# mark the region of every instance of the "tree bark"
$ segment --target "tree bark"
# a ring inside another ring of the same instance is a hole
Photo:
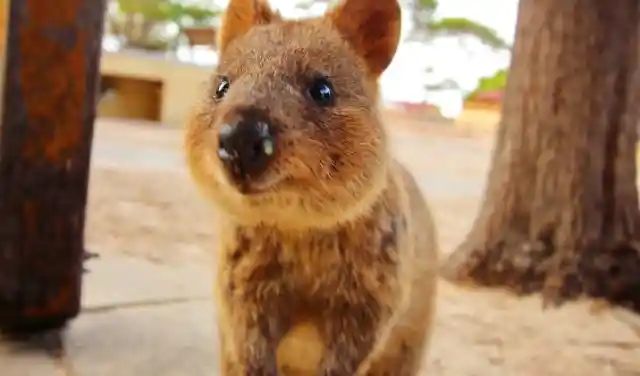
[[[453,280],[491,286],[506,287],[520,294],[542,292],[546,304],[557,304],[584,295],[599,298],[640,311],[640,215],[636,185],[636,149],[640,86],[639,63],[640,2],[636,0],[521,0],[512,61],[497,139],[483,205],[468,236],[444,265],[444,275]]]
[[[81,288],[82,262],[84,258],[83,233],[92,137],[105,0],[12,0],[10,4],[0,146],[0,330],[36,331],[60,327],[79,312]]]

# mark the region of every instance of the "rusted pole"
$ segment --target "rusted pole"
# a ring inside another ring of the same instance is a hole
[[[90,157],[95,111],[105,0],[11,0],[9,16],[0,143],[0,330],[30,332],[60,327],[79,313],[84,252],[83,237]]]

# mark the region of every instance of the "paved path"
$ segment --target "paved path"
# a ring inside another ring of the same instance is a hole
[[[66,353],[56,357],[41,350],[20,348],[0,341],[0,376],[212,376],[217,374],[217,355],[214,305],[211,301],[212,272],[206,265],[164,266],[107,252],[103,257],[88,264],[92,272],[85,277],[83,312],[70,326],[65,338]],[[526,363],[532,357],[529,375],[548,374],[549,364],[563,357],[554,375],[576,374],[585,376],[595,363],[578,351],[575,343],[596,343],[583,351],[593,353],[595,347],[614,340],[627,346],[613,349],[625,356],[631,370],[637,370],[637,357],[632,353],[637,346],[629,334],[609,322],[584,320],[582,307],[542,314],[536,300],[513,303],[491,294],[461,296],[449,291],[442,295],[436,335],[440,338],[433,350],[432,373],[451,375],[523,375],[522,371],[504,373],[504,362]],[[491,145],[488,141],[437,137],[427,138],[397,132],[393,135],[395,152],[415,173],[434,206],[470,198],[475,199],[481,194]],[[177,146],[162,148],[144,140],[152,134],[138,134],[140,142],[99,136],[94,145],[93,166],[186,172]],[[470,223],[462,211],[449,209],[436,212],[442,239],[465,232],[458,228]],[[559,333],[550,341],[547,336],[535,336],[547,328],[549,323],[565,323],[552,331]],[[576,357],[575,365],[585,365],[574,374],[565,368],[569,355]],[[551,356],[536,358],[530,346],[543,349],[551,346]],[[606,376],[598,367],[591,375]],[[556,356],[559,348],[568,348],[567,352]],[[171,141],[180,136],[175,132],[168,137]],[[575,336],[579,342],[563,344]],[[623,375],[639,375],[635,372]]]
[[[86,276],[83,306],[84,311],[70,326],[66,334],[66,354],[55,356],[37,348],[24,348],[0,342],[0,375],[5,376],[210,376],[215,373],[217,359],[215,344],[214,312],[209,288],[211,276],[207,268],[194,266],[177,268],[163,267],[135,259],[113,256],[104,256],[90,264],[91,273]],[[46,338],[37,341],[46,345]]]

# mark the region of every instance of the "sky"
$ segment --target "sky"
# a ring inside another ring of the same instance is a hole
[[[475,41],[466,39],[462,43],[460,38],[443,38],[427,46],[408,43],[403,43],[399,48],[394,60],[381,79],[383,95],[388,101],[420,101],[426,99],[427,94],[423,88],[424,84],[438,82],[444,79],[451,79],[459,84],[463,92],[472,91],[480,77],[492,74],[497,70],[508,66],[510,57],[508,52],[497,53]],[[496,30],[499,35],[512,44],[514,33],[518,0],[440,0],[436,17],[462,17],[478,21]],[[293,7],[295,0],[269,0],[274,7],[280,9],[285,17]],[[212,0],[223,7],[229,0]],[[432,67],[432,73],[425,74],[426,66]]]

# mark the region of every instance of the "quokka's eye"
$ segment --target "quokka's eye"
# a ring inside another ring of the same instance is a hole
[[[230,83],[228,78],[223,76],[224,77],[221,77],[216,89],[215,95],[216,99],[222,99],[226,94],[230,87]]]
[[[308,90],[309,95],[318,105],[323,106],[329,106],[333,104],[335,99],[335,95],[333,87],[330,81],[326,77],[322,77],[314,80]]]

